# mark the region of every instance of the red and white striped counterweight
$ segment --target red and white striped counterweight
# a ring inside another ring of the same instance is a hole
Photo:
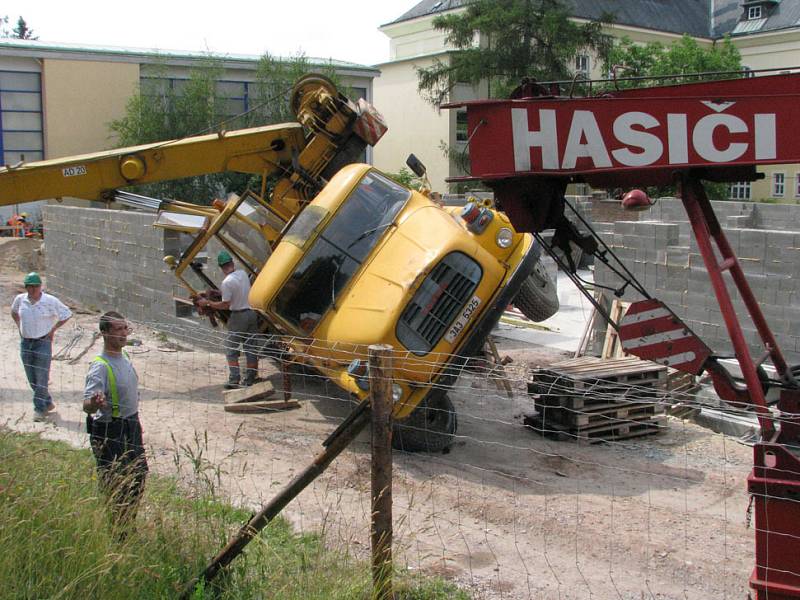
[[[712,353],[709,347],[697,337],[686,324],[675,315],[665,304],[655,299],[648,299],[631,304],[619,325],[619,338],[626,353],[695,375],[699,375],[706,360]]]

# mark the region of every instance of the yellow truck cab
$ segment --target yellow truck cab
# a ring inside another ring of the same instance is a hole
[[[296,350],[327,377],[360,399],[368,395],[368,378],[365,370],[368,345],[381,343],[393,346],[395,418],[406,419],[406,427],[395,430],[398,448],[436,450],[449,445],[457,423],[446,392],[466,358],[482,348],[488,334],[538,262],[539,253],[530,234],[516,233],[503,213],[474,205],[454,215],[422,194],[404,187],[368,165],[354,164],[342,168],[291,224],[256,277],[250,293],[250,305],[264,314],[277,331],[293,338]]]

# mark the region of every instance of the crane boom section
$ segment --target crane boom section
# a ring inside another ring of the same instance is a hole
[[[123,187],[228,171],[269,175],[291,165],[292,152],[304,148],[305,142],[302,126],[298,123],[280,124],[198,136],[89,154],[28,163],[0,168],[0,206],[52,198],[73,197],[89,200],[105,200],[110,191]]]

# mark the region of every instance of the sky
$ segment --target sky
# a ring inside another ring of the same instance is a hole
[[[207,0],[137,0],[130,2],[75,0],[71,2],[47,0],[15,0],[3,3],[0,13],[9,17],[10,27],[21,14],[39,41],[166,50],[210,51],[216,54],[236,54],[292,56],[302,53],[309,57],[331,58],[367,65],[379,64],[389,59],[389,38],[377,30],[379,26],[396,19],[417,4],[418,0],[369,0],[342,2],[319,0],[218,0],[214,2]]]

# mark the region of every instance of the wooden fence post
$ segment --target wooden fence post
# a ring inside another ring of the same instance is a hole
[[[369,349],[369,372],[372,422],[371,499],[372,503],[371,524],[372,571],[373,583],[372,600],[391,600],[393,596],[392,575],[393,568],[392,557],[392,451],[391,444],[392,382],[391,378],[392,360],[391,355],[392,347],[387,345],[371,345]]]

